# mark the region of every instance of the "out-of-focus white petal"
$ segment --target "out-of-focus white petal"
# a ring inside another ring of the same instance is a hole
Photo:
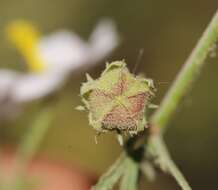
[[[50,73],[39,74],[41,75],[33,74],[25,75],[19,78],[19,79],[16,83],[16,85],[13,90],[12,96],[13,100],[20,103],[34,100],[40,98],[49,94],[55,90],[59,89],[64,81],[64,75],[60,74],[57,72],[48,72]]]
[[[73,33],[65,31],[60,31],[46,37],[43,37],[39,44],[39,52],[47,66],[49,70],[54,70],[58,69],[59,70],[66,70],[70,69],[72,70],[76,69],[81,66],[81,63],[84,62],[85,56],[89,49],[85,42],[76,35]]]
[[[100,21],[100,22],[96,27],[91,36],[89,41],[90,45],[90,56],[92,57],[93,61],[98,61],[109,55],[118,45],[119,43],[119,39],[115,24],[110,20],[108,19],[107,19]]]
[[[16,84],[15,84],[16,82],[17,77],[18,79],[19,74],[10,70],[2,69],[0,71],[0,101],[4,100],[8,94]]]
[[[115,26],[113,22],[109,20],[103,20],[98,24],[96,28],[93,32],[88,42],[85,42],[74,33],[72,32],[63,31],[57,32],[49,36],[42,38],[38,46],[40,54],[44,60],[49,70],[60,70],[64,71],[63,74],[75,70],[79,68],[92,66],[92,64],[96,63],[108,55],[118,45],[119,41],[117,32]]]
[[[114,24],[108,20],[104,20],[98,24],[96,28],[91,36],[89,41],[85,42],[81,39],[75,34],[70,32],[62,31],[58,32],[46,37],[43,37],[38,45],[39,53],[43,60],[46,65],[45,68],[46,69],[43,73],[35,74],[17,74],[13,72],[10,72],[3,74],[0,73],[0,99],[1,97],[1,92],[5,91],[4,89],[12,84],[13,88],[11,88],[10,97],[13,101],[19,103],[31,101],[45,96],[58,89],[62,86],[64,82],[66,77],[73,71],[83,67],[86,68],[90,66],[99,61],[108,55],[118,44],[118,36]]]

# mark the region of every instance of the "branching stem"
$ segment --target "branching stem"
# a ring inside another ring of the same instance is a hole
[[[218,11],[217,11],[191,54],[188,58],[184,65],[170,89],[164,98],[161,104],[159,109],[155,112],[150,121],[152,128],[160,129],[162,131],[165,129],[172,116],[176,110],[183,97],[184,97],[199,73],[201,69],[204,64],[206,59],[212,48],[215,44],[218,38]],[[150,154],[157,157],[158,163],[162,170],[171,174],[176,180],[180,186],[184,190],[191,190],[191,188],[178,168],[172,160],[164,143],[162,139],[162,133],[156,134],[151,133],[149,138],[147,144],[145,145]],[[117,162],[116,162],[107,173],[102,176],[96,186],[95,190],[109,190],[118,180],[123,171],[119,168],[123,168],[125,166],[124,162],[118,162],[119,164],[117,168]],[[125,160],[126,154],[123,159],[123,154],[120,158]]]
[[[161,169],[167,173],[171,174],[175,179],[179,185],[180,185],[183,190],[191,190],[191,188],[181,172],[171,158],[168,151],[166,146],[162,138],[160,138],[160,136],[157,136],[155,135],[151,137],[150,142],[150,147],[148,148],[153,148],[153,157],[154,155],[157,159],[157,163]]]
[[[106,173],[102,175],[98,182],[92,189],[93,190],[111,190],[113,187],[115,185],[122,175],[125,169],[125,163],[127,162],[128,158],[124,152],[117,160],[109,169]]]
[[[191,54],[188,58],[184,65],[170,89],[163,100],[160,106],[160,107],[151,119],[151,123],[156,126],[162,129],[163,130],[166,126],[171,118],[173,114],[176,110],[183,97],[187,94],[187,92],[192,85],[193,82],[198,74],[199,74],[202,67],[206,62],[205,61],[211,49],[217,41],[218,37],[218,12],[217,10],[213,18],[206,29],[196,46]]]

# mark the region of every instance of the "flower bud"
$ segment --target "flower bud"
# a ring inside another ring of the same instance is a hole
[[[129,72],[124,61],[116,61],[106,65],[106,68],[98,79],[94,80],[87,74],[87,82],[83,83],[81,89],[81,97],[86,109],[89,111],[89,122],[91,126],[99,132],[116,131],[122,132],[126,132],[130,134],[136,134],[140,131],[144,130],[147,124],[146,119],[145,111],[149,104],[149,100],[153,95],[152,88],[153,90],[153,83],[150,79],[146,79],[142,77],[135,76]]]

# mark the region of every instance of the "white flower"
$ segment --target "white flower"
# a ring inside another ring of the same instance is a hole
[[[0,70],[0,103],[7,98],[16,103],[21,103],[31,101],[40,98],[49,94],[61,87],[67,77],[74,71],[84,68],[90,67],[106,57],[118,44],[118,36],[114,24],[108,20],[102,20],[97,26],[87,42],[83,41],[79,36],[72,32],[64,31],[60,31],[44,37],[40,37],[39,33],[32,24],[24,21],[17,21],[12,23],[8,26],[7,31],[9,38],[14,44],[24,57],[26,62],[29,67],[30,72],[24,73],[4,69]]]

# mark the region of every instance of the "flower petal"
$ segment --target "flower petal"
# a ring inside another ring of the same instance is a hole
[[[85,66],[90,66],[95,63],[96,63],[105,57],[117,46],[119,41],[117,33],[114,24],[108,20],[104,20],[99,23],[94,31],[91,36],[89,41],[87,42],[84,41],[78,36],[75,33],[66,31],[60,31],[53,34],[49,36],[42,38],[38,46],[39,52],[47,66],[49,70],[61,70],[65,72],[68,72],[79,69]]]
[[[19,74],[10,70],[2,69],[0,71],[0,101],[4,100],[8,94],[12,89],[17,78],[18,78]]]
[[[90,55],[93,61],[95,62],[99,61],[104,58],[108,55],[117,47],[119,43],[119,39],[115,24],[110,20],[109,19],[105,19],[101,21],[100,22],[96,27],[90,38],[89,43],[90,41]]]
[[[71,32],[64,31],[60,31],[46,37],[43,37],[39,45],[39,50],[40,54],[44,60],[45,64],[46,63],[49,70],[61,70],[65,71],[69,69],[73,70],[76,69],[81,66],[81,63],[83,63],[85,58],[86,52],[88,51],[88,47],[85,42],[81,40],[78,36]]]
[[[63,75],[59,74],[56,72],[49,72],[51,73],[39,74],[41,75],[33,74],[25,75],[18,80],[12,94],[13,96],[12,98],[17,102],[26,102],[34,100],[42,97],[47,95],[56,90],[61,86],[64,81]]]

